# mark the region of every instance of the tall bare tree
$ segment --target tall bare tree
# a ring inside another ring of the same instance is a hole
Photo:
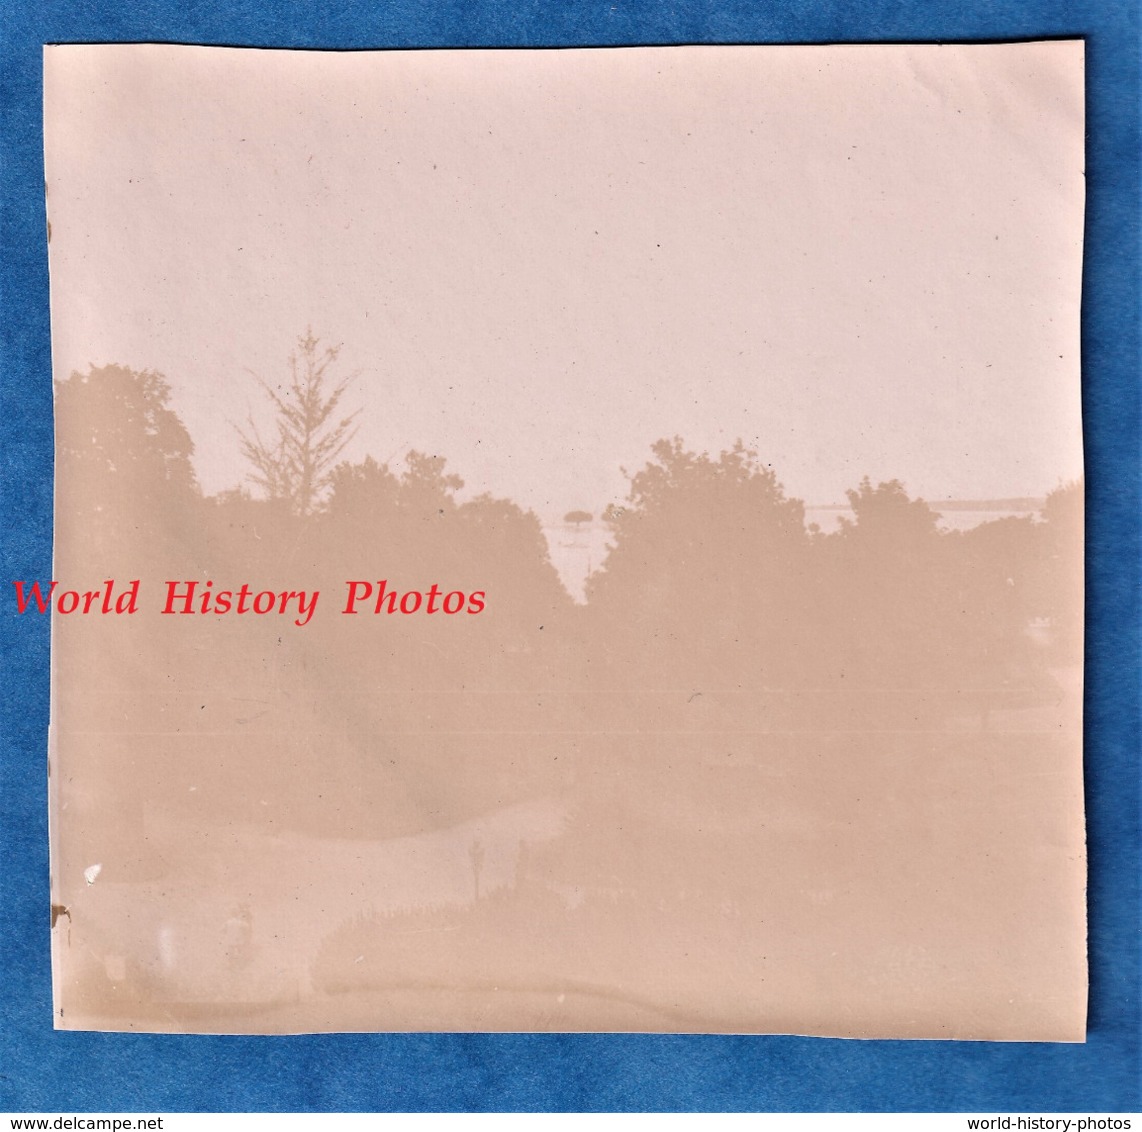
[[[286,502],[295,514],[306,517],[318,508],[331,481],[331,474],[343,450],[356,433],[353,423],[360,410],[340,416],[341,401],[357,374],[333,382],[329,372],[339,356],[340,345],[323,347],[309,328],[289,356],[289,379],[275,386],[252,373],[271,405],[275,416],[272,436],[264,436],[250,416],[245,428],[238,428],[242,451],[252,467],[249,479],[263,490],[267,499]]]

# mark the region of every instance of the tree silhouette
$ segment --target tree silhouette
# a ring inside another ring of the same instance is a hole
[[[820,632],[828,634],[826,685],[845,689],[880,689],[890,698],[901,690],[942,684],[960,676],[947,665],[963,656],[963,647],[947,648],[948,641],[962,639],[955,572],[946,537],[939,528],[939,515],[924,500],[910,497],[899,479],[875,484],[865,475],[857,489],[845,492],[855,519],[841,518],[839,530],[819,542],[822,572],[819,598]]]
[[[802,653],[793,642],[808,550],[802,501],[787,497],[774,472],[740,442],[717,456],[689,451],[678,436],[652,445],[653,460],[630,478],[627,502],[610,506],[604,514],[612,544],[602,568],[589,578],[586,589],[591,616],[597,620],[596,640],[607,640],[605,663],[613,680],[644,679],[664,686],[686,684],[696,679],[782,684],[793,678],[787,668]]]
[[[167,490],[180,493],[198,492],[191,461],[194,445],[178,416],[168,406],[170,388],[162,374],[152,371],[136,371],[116,364],[74,373],[66,380],[56,383],[55,408],[60,479],[65,487],[93,497],[103,495],[102,503],[110,503],[114,497]]]
[[[190,518],[202,502],[191,461],[194,446],[184,425],[168,404],[171,390],[162,374],[109,364],[56,383],[55,406],[57,465],[57,495],[62,569],[75,568],[69,556],[81,556],[84,569],[112,568],[126,558],[125,568],[137,571],[170,555],[180,557],[185,551]]]
[[[352,425],[360,410],[338,418],[339,405],[356,375],[351,374],[334,383],[328,375],[340,352],[340,345],[319,348],[320,342],[308,328],[289,357],[289,381],[276,387],[254,374],[275,414],[274,435],[265,439],[250,416],[245,429],[238,428],[242,453],[253,467],[249,478],[272,500],[286,501],[295,515],[305,517],[316,511],[332,481],[332,473],[343,450],[356,432]]]
[[[386,648],[354,661],[356,676],[367,670],[371,678],[390,685],[394,680],[432,686],[486,686],[499,680],[541,682],[559,640],[556,626],[572,605],[549,559],[547,544],[539,519],[513,502],[485,494],[461,502],[456,498],[464,481],[448,469],[446,458],[413,450],[406,453],[400,473],[368,456],[358,464],[342,463],[333,471],[328,501],[317,521],[325,566],[346,578],[385,579],[389,591],[427,590],[437,582],[443,591],[484,592],[489,600],[480,615],[457,621],[443,615],[384,617]],[[352,618],[327,621],[329,632],[356,632]],[[370,560],[383,567],[379,574],[360,574]]]
[[[370,455],[358,464],[342,463],[332,470],[329,480],[330,492],[328,511],[335,519],[345,517],[348,523],[367,524],[375,527],[382,524],[388,513],[395,507],[400,488],[400,480],[392,473],[387,464],[381,464]]]
[[[935,534],[940,516],[922,499],[909,497],[901,481],[896,479],[873,486],[867,474],[857,489],[846,492],[855,521],[842,516],[840,520],[841,531],[856,534],[861,537],[889,534],[895,539],[926,539]]]
[[[401,480],[400,505],[423,521],[431,521],[450,512],[456,506],[454,494],[464,486],[464,479],[454,474],[445,472],[446,459],[440,456],[430,455],[414,450],[407,453],[405,460],[406,470]]]

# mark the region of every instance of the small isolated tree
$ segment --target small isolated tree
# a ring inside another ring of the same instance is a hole
[[[328,373],[338,357],[341,346],[322,346],[309,328],[289,356],[289,380],[275,386],[253,373],[271,405],[275,416],[273,435],[266,438],[250,416],[245,428],[238,428],[242,451],[252,467],[250,478],[270,500],[286,502],[294,513],[303,517],[314,513],[330,484],[337,460],[357,430],[352,425],[360,410],[339,416],[342,399],[357,374],[351,374],[334,383]]]

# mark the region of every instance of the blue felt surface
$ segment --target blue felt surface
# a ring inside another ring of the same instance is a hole
[[[12,603],[0,603],[4,743],[0,763],[0,1110],[447,1110],[451,1109],[1138,1110],[1139,1100],[1139,7],[1135,0],[1013,0],[760,3],[708,0],[499,3],[493,0],[313,4],[310,0],[87,2],[0,0],[0,305],[4,585],[13,577],[51,577],[51,403],[40,109],[41,45],[46,42],[147,41],[306,47],[513,46],[860,40],[967,40],[1082,35],[1088,39],[1088,201],[1083,348],[1089,511],[1087,751],[1091,935],[1091,1012],[1086,1046],[860,1042],[772,1037],[536,1036],[328,1036],[285,1038],[214,1038],[56,1033],[51,1029],[45,757],[48,698],[48,621],[16,618]]]

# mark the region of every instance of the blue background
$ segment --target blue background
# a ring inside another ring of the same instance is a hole
[[[46,42],[157,41],[254,46],[343,48],[1016,39],[1084,35],[1088,62],[1088,198],[1083,325],[1084,413],[1088,467],[1088,610],[1086,755],[1090,866],[1091,1005],[1089,1039],[1085,1046],[924,1042],[870,1042],[768,1037],[339,1035],[277,1038],[185,1037],[53,1032],[50,996],[45,750],[49,695],[48,622],[16,617],[12,601],[0,602],[0,726],[0,1111],[455,1110],[1139,1110],[1139,1009],[1139,625],[1140,403],[1139,302],[1139,5],[1136,0],[1022,0],[831,2],[573,0],[560,4],[488,0],[314,4],[311,0],[88,2],[0,0],[0,394],[3,398],[0,480],[5,565],[0,580],[51,577],[52,424],[41,120],[41,45]]]

